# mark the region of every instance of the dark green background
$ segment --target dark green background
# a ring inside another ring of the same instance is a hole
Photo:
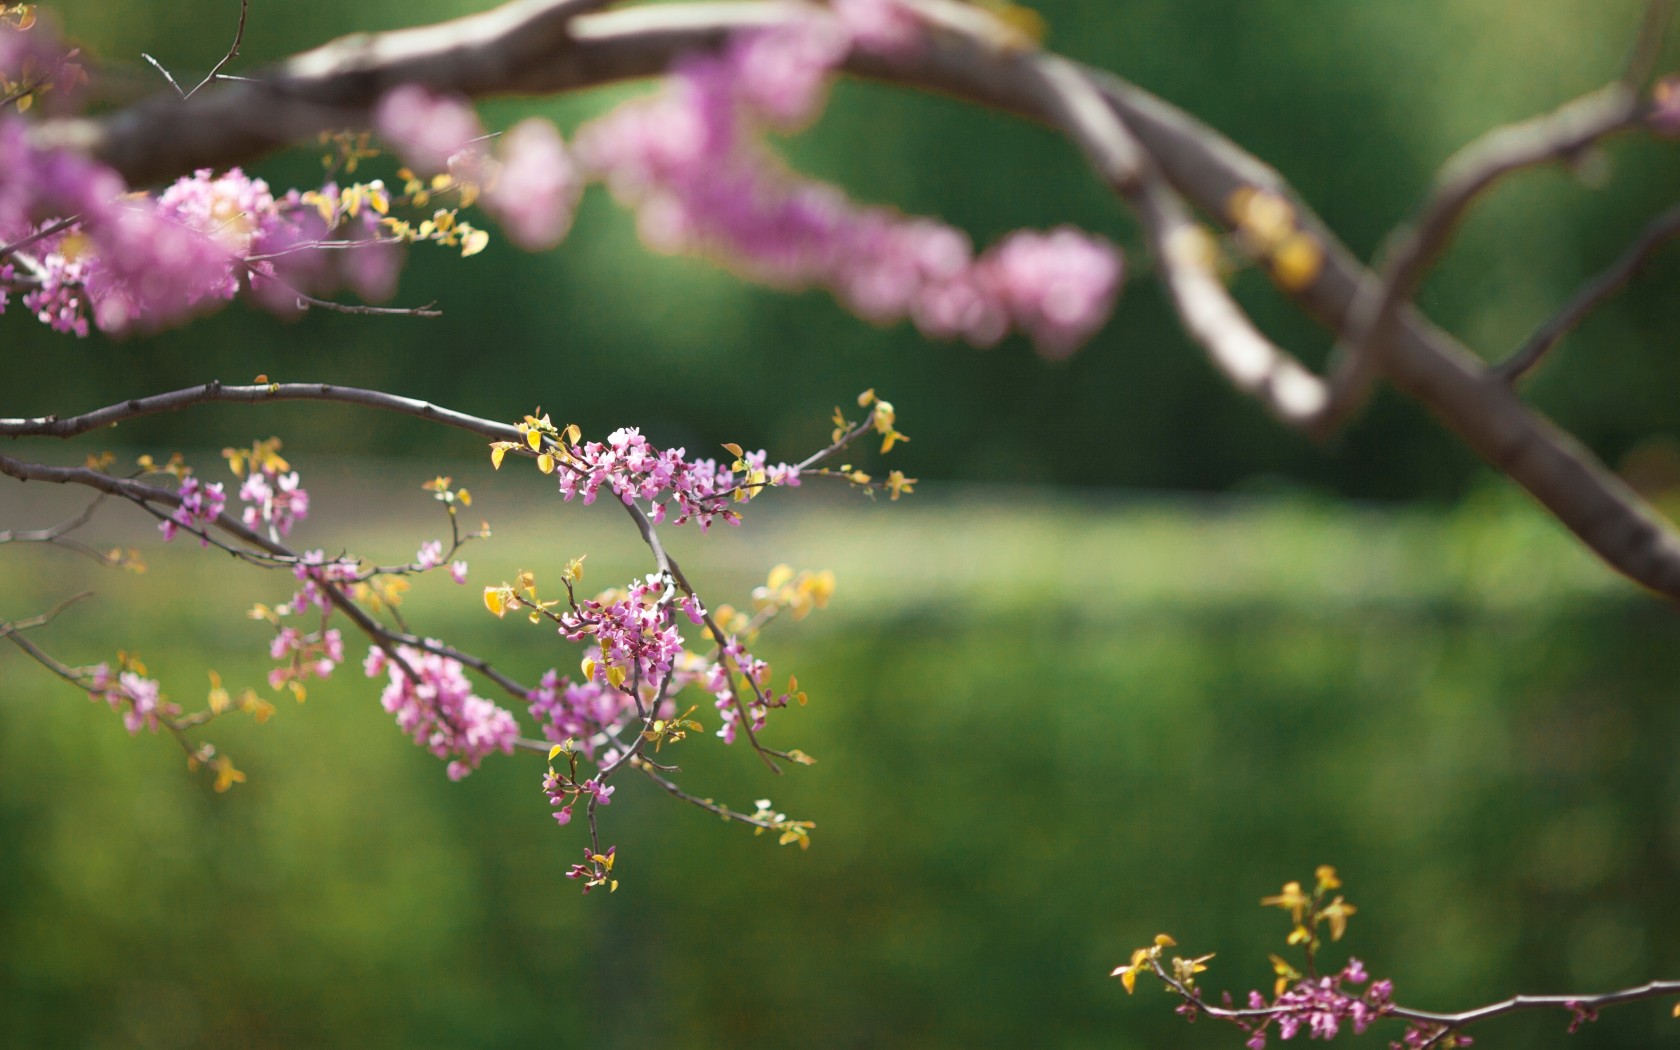
[[[1596,990],[1680,972],[1680,719],[1673,704],[1680,654],[1674,617],[1598,566],[1410,406],[1387,396],[1325,449],[1283,431],[1221,381],[1179,332],[1148,275],[1135,277],[1106,333],[1070,362],[1050,365],[1016,341],[982,353],[856,322],[825,297],[754,290],[698,261],[646,256],[623,213],[593,190],[566,245],[551,254],[414,252],[398,302],[441,302],[440,321],[315,316],[287,326],[238,307],[174,333],[119,343],[54,337],[20,315],[0,319],[0,415],[74,411],[138,393],[258,374],[373,386],[508,420],[540,404],[594,434],[628,423],[695,450],[730,440],[792,458],[826,438],[829,407],[872,385],[894,400],[912,443],[892,458],[925,483],[907,504],[874,507],[834,493],[777,494],[738,534],[670,537],[711,602],[736,601],[779,560],[841,573],[832,610],[766,637],[764,654],[814,693],[773,738],[816,754],[820,765],[774,780],[748,755],[699,738],[678,749],[692,789],[743,805],[762,795],[820,826],[808,854],[778,848],[628,783],[606,815],[624,860],[621,892],[581,899],[561,875],[583,839],[547,822],[534,761],[496,761],[459,786],[394,730],[353,666],[263,727],[231,721],[212,735],[252,777],[225,797],[186,775],[167,741],[140,739],[14,653],[0,653],[0,1019],[19,1046],[1240,1046],[1231,1030],[1183,1024],[1152,988],[1129,1001],[1106,973],[1160,929],[1215,959],[1211,988],[1264,986],[1286,924],[1257,900],[1326,861],[1340,866],[1358,907],[1348,945],[1411,1004],[1448,1010],[1522,991]],[[1043,4],[1053,45],[1163,93],[1271,161],[1365,255],[1416,202],[1435,166],[1471,136],[1598,86],[1619,66],[1639,3],[1070,0]],[[488,474],[473,440],[342,408],[202,409],[122,428],[124,454],[185,448],[212,478],[217,448],[278,432],[319,500],[304,542],[400,559],[441,526],[419,483],[441,469],[467,480],[499,536],[473,554],[474,587],[590,551],[590,583],[610,586],[647,566],[612,507],[561,510],[534,479]],[[786,152],[860,197],[942,216],[987,242],[1016,226],[1074,222],[1134,246],[1137,230],[1058,139],[1010,120],[870,85],[841,84],[829,114]],[[1421,299],[1433,316],[1489,357],[1505,353],[1674,196],[1673,145],[1623,140],[1581,178],[1552,170],[1521,175],[1479,207]],[[138,648],[177,699],[196,701],[208,666],[238,685],[261,680],[267,634],[242,609],[285,597],[285,581],[156,542],[146,521],[113,507],[100,536],[147,546],[150,574],[118,578],[59,551],[0,550],[0,617],[24,617],[87,585],[101,592],[38,638],[72,663]],[[1593,318],[1530,386],[1534,400],[1614,464],[1639,443],[1671,441],[1677,421],[1674,288],[1680,264],[1667,257]],[[141,51],[182,72],[209,65],[225,46],[236,4],[78,2],[61,10],[123,94],[153,81]],[[531,627],[488,620],[470,593],[428,579],[410,605],[416,627],[485,653],[525,679],[577,655]],[[347,31],[411,25],[462,10],[446,4],[273,5],[256,2],[245,44],[249,67]],[[1680,1039],[1665,1004],[1623,1008],[1569,1040],[1556,1017],[1488,1028],[1480,1045],[1656,1046]],[[1317,362],[1328,341],[1248,274],[1235,287],[1267,332]],[[485,105],[492,127],[544,111],[566,130],[641,85],[556,102]],[[0,529],[45,525],[68,504],[11,483],[0,486]],[[308,151],[257,167],[280,186],[319,177]],[[79,461],[94,442],[14,450]]]

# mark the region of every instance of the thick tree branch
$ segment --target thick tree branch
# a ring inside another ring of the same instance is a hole
[[[199,167],[236,164],[325,129],[367,125],[368,109],[385,89],[407,81],[466,94],[550,93],[660,73],[679,54],[716,45],[733,31],[807,16],[798,6],[740,3],[647,6],[570,19],[587,5],[559,0],[524,0],[467,19],[395,33],[347,38],[292,59],[255,81],[215,85],[189,100],[158,98],[101,118],[53,122],[37,128],[37,140],[89,149],[137,184]],[[1418,400],[1490,464],[1524,487],[1610,565],[1654,591],[1680,600],[1680,540],[1643,502],[1577,443],[1527,407],[1473,355],[1410,308],[1395,304],[1364,338],[1382,348],[1376,366],[1398,389]],[[1294,202],[1303,229],[1322,244],[1326,259],[1316,281],[1285,293],[1337,334],[1355,330],[1349,315],[1361,288],[1375,280],[1271,169],[1214,131],[1161,100],[1111,75],[1085,71],[1172,187],[1196,207],[1224,221],[1232,192],[1246,187],[1272,190]],[[944,30],[914,57],[851,56],[847,68],[862,75],[943,93],[1059,126],[1041,94],[1023,90],[1018,54],[987,41]],[[1565,122],[1573,130],[1547,141],[1543,153],[1562,156],[1626,121],[1626,88],[1593,100]],[[1456,171],[1440,213],[1452,219],[1466,189],[1528,156],[1518,148],[1490,166]]]

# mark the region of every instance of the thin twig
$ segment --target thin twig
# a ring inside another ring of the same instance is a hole
[[[435,301],[419,307],[405,308],[381,307],[359,304],[347,304],[318,298],[292,289],[301,308],[306,306],[344,314],[380,316],[409,316],[429,318],[443,317],[442,311],[436,308]]]
[[[1402,304],[1412,298],[1429,269],[1449,244],[1457,224],[1476,199],[1506,175],[1542,164],[1573,159],[1602,139],[1635,126],[1641,113],[1638,94],[1619,81],[1546,114],[1493,130],[1463,148],[1443,165],[1436,177],[1433,191],[1413,221],[1390,234],[1379,271],[1362,282],[1330,366],[1330,397],[1315,426],[1322,433],[1332,432],[1363,404],[1378,373],[1383,340]]]
[[[87,524],[107,496],[101,493],[79,513],[71,518],[44,529],[32,530],[0,530],[0,544],[15,542],[25,543],[36,542],[57,546],[87,556],[107,566],[123,564],[124,560],[119,556],[108,554],[80,541],[67,538],[68,534]]]
[[[218,79],[222,69],[238,56],[246,25],[248,10],[248,0],[240,0],[240,12],[234,39],[228,50],[201,82],[183,95],[183,99],[189,99],[199,90],[208,84]]]
[[[149,54],[142,52],[141,57],[159,71],[181,99],[185,99],[186,94],[170,73],[159,61]]]
[[[23,631],[46,625],[67,608],[81,601],[93,597],[93,591],[83,591],[62,600],[45,612],[22,620],[0,621],[0,637],[4,637]]]
[[[318,401],[360,405],[400,413],[465,430],[493,440],[523,441],[523,434],[512,425],[437,406],[432,403],[380,391],[322,383],[278,383],[247,385],[229,385],[214,381],[202,385],[124,401],[70,417],[54,416],[0,419],[0,436],[70,438],[137,418],[177,411],[200,404],[217,403],[259,403],[297,401]]]
[[[1545,322],[1511,355],[1493,368],[1493,373],[1507,383],[1515,383],[1539,365],[1547,353],[1594,309],[1621,289],[1666,242],[1680,234],[1680,205],[1664,213],[1645,227],[1632,245],[1612,264],[1582,286],[1564,307]]]
[[[765,830],[777,830],[773,822],[759,819],[717,803],[713,800],[696,796],[684,791],[674,782],[660,775],[646,758],[642,757],[636,766],[652,781],[674,797],[703,809],[727,820],[745,824]]]
[[[1620,81],[1634,89],[1642,87],[1650,78],[1661,54],[1667,28],[1674,12],[1675,0],[1648,0],[1641,28],[1631,49]]]
[[[81,221],[81,216],[72,216],[68,218],[59,219],[16,241],[0,247],[0,259],[16,253]]]

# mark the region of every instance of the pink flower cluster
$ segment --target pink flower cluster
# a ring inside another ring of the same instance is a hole
[[[573,740],[576,750],[593,757],[598,735],[610,729],[614,730],[635,711],[633,699],[626,691],[608,686],[605,682],[593,679],[578,683],[552,669],[544,673],[537,688],[528,693],[529,713],[538,723],[545,738],[554,744]],[[657,688],[650,682],[643,685],[643,703],[651,703],[657,698]],[[585,657],[600,661],[599,648],[590,648]]]
[[[709,664],[699,681],[703,688],[714,696],[714,704],[722,720],[717,736],[729,745],[735,743],[741,720],[741,711],[744,706],[751,720],[751,728],[755,733],[764,728],[768,714],[768,706],[785,707],[788,697],[765,692],[761,701],[758,690],[766,690],[768,685],[769,665],[753,656],[737,639],[731,637],[722,650],[722,658]],[[737,698],[731,672],[732,668],[748,680],[749,696]]]
[[[554,809],[552,815],[558,824],[563,826],[569,823],[572,817],[572,807],[577,801],[587,798],[587,803],[610,804],[612,794],[616,791],[615,787],[606,785],[598,778],[590,778],[581,782],[574,782],[564,775],[551,770],[543,778],[543,789]]]
[[[413,168],[425,175],[447,171],[464,182],[483,188],[482,203],[518,247],[534,252],[557,245],[570,229],[583,184],[553,123],[532,117],[504,133],[493,157],[480,146],[487,137],[471,105],[463,98],[436,95],[412,83],[386,93],[374,110],[374,125],[381,138],[390,143]]]
[[[326,612],[331,609],[332,603],[322,583],[354,583],[359,577],[359,562],[353,557],[336,558],[329,561],[321,549],[305,551],[293,569],[293,574],[301,585],[288,602],[274,610],[281,616],[297,614],[312,606]]]
[[[1305,1029],[1310,1038],[1328,1040],[1336,1036],[1344,1022],[1350,1024],[1356,1034],[1363,1034],[1370,1024],[1390,1009],[1393,983],[1387,980],[1374,981],[1362,994],[1345,987],[1365,984],[1370,979],[1359,959],[1350,959],[1344,969],[1336,975],[1302,979],[1280,994],[1269,1005],[1259,991],[1250,991],[1248,1004],[1250,1009],[1271,1011],[1271,1016],[1252,1031],[1246,1045],[1249,1050],[1263,1050],[1266,1043],[1267,1026],[1275,1021],[1280,1039],[1289,1040]]]
[[[529,711],[548,740],[557,743],[572,741],[576,749],[592,758],[603,734],[618,732],[638,716],[632,687],[639,688],[642,709],[659,718],[670,718],[677,707],[672,696],[692,684],[712,694],[722,722],[717,735],[727,743],[736,742],[743,706],[751,719],[754,733],[763,728],[770,708],[786,707],[789,697],[768,689],[770,665],[752,655],[737,639],[730,638],[716,660],[708,660],[687,649],[673,621],[673,605],[697,625],[704,621],[704,610],[696,598],[675,596],[669,579],[653,573],[636,582],[623,595],[610,602],[591,600],[578,602],[578,610],[562,614],[561,634],[572,641],[590,640],[598,643],[586,650],[585,665],[592,677],[579,683],[550,670],[528,697]],[[750,695],[737,699],[737,676],[745,676]],[[609,764],[619,755],[615,747],[601,756],[600,764]]]
[[[179,180],[156,198],[126,196],[121,178],[103,166],[71,151],[39,149],[30,142],[22,120],[0,116],[0,152],[8,161],[0,170],[0,286],[21,293],[24,306],[53,329],[86,336],[90,322],[110,333],[159,329],[221,304],[244,291],[275,312],[296,312],[300,297],[349,286],[368,299],[384,298],[392,290],[397,259],[391,246],[377,240],[376,216],[369,211],[334,228],[295,191],[276,200],[265,183],[233,169],[218,177],[206,169]],[[323,189],[323,200],[336,200],[337,187]]]
[[[510,712],[474,694],[458,660],[402,645],[396,651],[403,665],[391,661],[381,649],[371,646],[363,667],[370,678],[388,672],[388,682],[381,699],[384,710],[395,715],[400,728],[439,758],[452,758],[446,770],[450,778],[458,781],[471,773],[488,754],[497,751],[511,755],[519,737],[518,725]]]
[[[242,521],[248,527],[266,526],[271,533],[279,537],[288,536],[296,521],[307,518],[309,507],[309,493],[302,488],[296,471],[281,473],[268,463],[255,463],[240,488],[239,497],[248,504],[242,511]]]
[[[415,571],[425,572],[441,566],[445,555],[442,540],[425,541],[418,550],[412,566]],[[450,563],[448,570],[451,579],[458,584],[466,584],[469,565],[465,560],[456,560]]]
[[[290,682],[303,679],[310,673],[324,680],[344,661],[344,646],[339,629],[328,629],[319,632],[305,633],[287,625],[280,629],[271,643],[269,656],[276,661],[287,661],[269,671],[268,682],[277,691]]]
[[[608,604],[592,599],[579,602],[576,609],[561,614],[560,634],[571,641],[593,640],[600,654],[593,667],[592,681],[627,686],[662,683],[671,675],[676,659],[684,651],[681,633],[671,621],[670,609],[676,585],[664,574],[651,574],[631,584],[623,596]],[[615,670],[621,678],[615,684],[612,680]]]
[[[181,481],[179,489],[180,502],[169,518],[159,523],[159,528],[166,542],[172,540],[181,527],[200,534],[201,546],[207,547],[210,540],[204,535],[221,513],[226,501],[222,482],[202,484],[196,475],[188,475]]]
[[[93,701],[104,700],[115,710],[122,710],[124,726],[133,736],[145,728],[155,733],[159,726],[159,716],[171,717],[180,713],[179,706],[162,701],[159,682],[127,669],[113,676],[108,664],[102,663],[91,669],[85,684]]]
[[[728,508],[742,487],[785,485],[796,488],[800,482],[798,467],[785,463],[769,465],[764,450],[742,454],[740,472],[722,469],[714,459],[686,460],[686,448],[658,450],[635,428],[622,428],[610,434],[607,440],[566,446],[571,459],[558,470],[560,492],[567,501],[579,495],[586,505],[592,503],[603,486],[628,504],[638,499],[651,501],[650,518],[656,524],[665,521],[670,503],[676,503],[675,526],[695,520],[704,533],[717,516],[732,525],[739,524],[739,515]]]
[[[992,346],[1014,326],[1048,355],[1065,355],[1096,333],[1111,313],[1123,276],[1121,256],[1111,243],[1067,227],[1045,235],[1019,232],[977,258],[967,234],[941,222],[854,203],[834,186],[797,177],[778,162],[763,140],[762,129],[788,130],[813,118],[822,106],[828,77],[853,45],[885,48],[915,46],[904,9],[889,2],[842,4],[842,20],[817,13],[799,23],[737,34],[720,54],[690,57],[679,63],[662,95],[629,103],[580,129],[574,146],[585,170],[638,212],[641,235],[655,250],[707,253],[752,279],[778,287],[825,287],[858,316],[882,325],[909,317],[926,335]]]

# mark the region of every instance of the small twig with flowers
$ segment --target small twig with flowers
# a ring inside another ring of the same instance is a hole
[[[256,695],[255,690],[245,689],[236,697],[230,695],[216,671],[208,671],[211,685],[204,709],[186,715],[160,691],[159,682],[146,676],[148,671],[137,654],[119,651],[115,670],[107,663],[77,668],[62,663],[23,636],[21,631],[46,624],[66,607],[91,595],[87,591],[64,600],[48,612],[24,621],[0,622],[0,638],[5,638],[36,663],[88,693],[92,700],[103,700],[122,714],[124,725],[132,736],[144,729],[167,731],[185,753],[189,772],[207,767],[215,776],[213,787],[219,793],[247,779],[228,756],[219,754],[213,743],[192,741],[188,732],[233,709],[250,713],[260,725],[273,713],[273,706]]]
[[[1234,1007],[1228,991],[1219,1006],[1206,1002],[1195,976],[1207,970],[1212,954],[1191,958],[1164,954],[1177,943],[1167,934],[1158,934],[1151,944],[1134,950],[1129,962],[1113,971],[1130,995],[1140,975],[1153,975],[1182,1000],[1176,1011],[1192,1021],[1201,1015],[1230,1023],[1245,1032],[1247,1050],[1262,1050],[1274,1025],[1279,1039],[1288,1040],[1305,1031],[1311,1039],[1334,1039],[1344,1023],[1361,1035],[1377,1020],[1392,1019],[1408,1023],[1400,1041],[1390,1041],[1391,1050],[1445,1050],[1472,1045],[1473,1039],[1463,1031],[1477,1022],[1521,1010],[1558,1009],[1570,1012],[1569,1033],[1596,1017],[1601,1007],[1680,994],[1680,981],[1653,981],[1641,986],[1595,995],[1515,996],[1504,1001],[1452,1014],[1420,1010],[1394,1004],[1392,980],[1372,980],[1359,959],[1350,957],[1340,970],[1327,974],[1320,971],[1321,929],[1327,929],[1331,941],[1340,941],[1356,908],[1335,891],[1343,886],[1334,867],[1319,866],[1310,891],[1294,880],[1285,884],[1278,894],[1261,899],[1260,904],[1290,912],[1292,926],[1286,943],[1303,954],[1299,967],[1277,954],[1270,957],[1275,979],[1271,1000],[1258,991],[1249,991],[1246,1008]],[[1680,1018],[1680,1004],[1672,1012]]]
[[[555,738],[598,763],[595,776],[544,779],[559,822],[566,823],[578,798],[585,798],[590,834],[585,863],[572,872],[589,887],[609,883],[616,851],[601,844],[597,809],[611,800],[613,776],[626,767],[640,770],[679,800],[807,847],[812,824],[788,818],[762,800],[753,814],[739,812],[681,790],[664,775],[680,771],[648,757],[702,729],[692,706],[679,713],[671,695],[697,683],[716,697],[725,741],[741,732],[774,770],[776,758],[811,765],[803,751],[769,748],[756,739],[770,710],[807,699],[793,677],[784,693],[769,687],[769,666],[745,649],[758,630],[785,610],[800,620],[832,594],[833,576],[778,566],[754,593],[752,614],[724,607],[711,614],[662,542],[655,521],[739,524],[739,507],[772,486],[797,486],[804,468],[871,490],[878,483],[849,465],[832,475],[815,466],[869,434],[881,436],[884,451],[903,441],[892,405],[869,391],[857,400],[870,411],[855,424],[839,414],[831,444],[798,464],[769,464],[764,453],[727,446],[733,461],[689,460],[684,450],[655,450],[634,429],[617,432],[606,443],[584,442],[579,431],[533,415],[514,428],[387,394],[307,384],[276,384],[259,377],[259,385],[234,389],[217,384],[129,402],[68,419],[0,421],[0,434],[69,436],[140,415],[206,402],[303,398],[373,405],[491,435],[493,463],[515,448],[557,479],[562,496],[591,502],[604,487],[622,502],[654,556],[657,571],[624,590],[586,599],[576,591],[584,560],[576,558],[561,575],[564,603],[539,597],[534,573],[521,573],[518,583],[484,590],[491,611],[525,608],[534,622],[547,619],[569,640],[589,643],[582,683],[566,684],[552,671],[535,690],[498,671],[488,661],[410,631],[398,609],[409,578],[441,567],[489,528],[463,532],[457,512],[473,503],[470,492],[439,476],[422,487],[448,511],[450,539],[424,543],[413,562],[372,566],[347,553],[295,552],[283,540],[310,509],[310,498],[274,438],[223,451],[244,508],[235,514],[221,483],[206,483],[177,455],[162,463],[144,456],[130,476],[113,474],[114,457],[103,453],[80,468],[47,467],[0,455],[0,472],[24,479],[86,485],[131,501],[158,520],[165,539],[183,533],[259,567],[288,569],[302,585],[286,603],[254,606],[250,615],[275,627],[269,685],[304,700],[306,677],[327,675],[344,660],[343,640],[329,624],[341,612],[373,643],[365,667],[370,674],[389,672],[383,703],[416,740],[450,761],[449,775],[464,777],[491,751],[551,751]],[[210,716],[184,715],[159,701],[155,684],[124,656],[113,692],[103,677],[48,663],[91,693],[144,712],[142,724],[166,728],[187,748],[186,732]],[[466,668],[529,704],[550,742],[522,738],[511,714],[471,693]],[[679,608],[706,631],[711,653],[689,652],[670,620]],[[884,485],[897,498],[915,482],[895,471]],[[311,629],[292,625],[312,608],[320,619]],[[216,757],[204,744],[188,753],[200,764]],[[455,560],[449,575],[464,583],[466,564]],[[174,479],[174,488],[150,483],[155,476]],[[236,783],[232,770],[218,784]]]

